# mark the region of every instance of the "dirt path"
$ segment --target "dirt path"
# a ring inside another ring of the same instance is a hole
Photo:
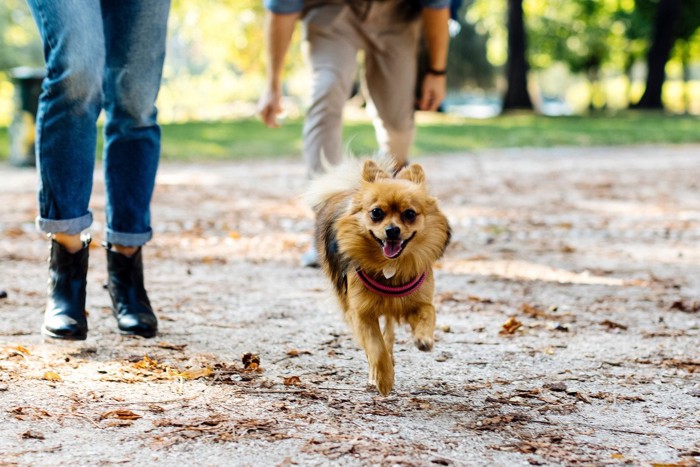
[[[387,398],[367,389],[365,359],[351,338],[319,271],[296,266],[313,228],[309,212],[296,197],[303,188],[303,170],[298,160],[207,165],[163,164],[154,205],[155,238],[145,252],[149,291],[160,315],[162,333],[153,340],[119,337],[109,309],[99,222],[95,227],[88,288],[89,339],[73,346],[42,342],[39,335],[46,282],[47,243],[33,230],[35,172],[0,165],[0,288],[8,292],[0,304],[0,464],[37,465],[80,464],[227,465],[475,465],[650,464],[698,465],[700,458],[700,146],[493,151],[422,159],[431,183],[452,223],[455,238],[437,272],[438,327],[436,349],[427,355],[412,347],[406,331],[398,333],[396,390]],[[98,175],[93,201],[96,220],[103,218],[103,183]],[[245,371],[241,358],[246,351],[259,355],[261,371]],[[518,329],[501,327],[512,316],[521,324]]]

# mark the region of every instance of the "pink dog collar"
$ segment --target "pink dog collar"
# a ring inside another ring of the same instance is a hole
[[[368,276],[359,266],[356,270],[358,277],[365,287],[369,290],[379,295],[387,297],[403,297],[409,295],[419,288],[425,280],[426,274],[424,273],[410,281],[409,283],[398,286],[387,286],[379,283]]]

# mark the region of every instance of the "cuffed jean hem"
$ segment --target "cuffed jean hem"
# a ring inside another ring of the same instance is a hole
[[[130,233],[116,232],[106,228],[105,239],[107,243],[128,247],[139,247],[144,245],[152,238],[153,234],[152,230],[142,233]]]
[[[77,235],[92,225],[93,217],[91,210],[85,215],[77,218],[57,220],[53,219],[46,219],[39,217],[36,218],[36,226],[38,230],[44,233],[51,234],[60,233],[70,235]]]

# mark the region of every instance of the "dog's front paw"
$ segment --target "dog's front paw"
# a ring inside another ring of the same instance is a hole
[[[377,388],[380,393],[385,396],[389,394],[393,388],[394,382],[394,372],[393,365],[385,365],[384,368],[370,368],[369,379],[369,384]]]
[[[430,337],[417,337],[414,339],[414,343],[419,350],[424,351],[429,351],[433,349],[434,343],[434,339],[431,335]]]
[[[378,391],[384,396],[389,394],[393,388],[394,382],[394,376],[392,371],[391,375],[383,374],[378,374],[375,384]]]

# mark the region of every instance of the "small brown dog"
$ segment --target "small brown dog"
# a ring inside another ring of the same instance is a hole
[[[372,160],[366,160],[361,167],[353,167],[351,161],[336,168],[313,183],[307,197],[317,215],[315,243],[323,269],[332,282],[346,319],[367,356],[369,365],[369,380],[384,396],[392,390],[394,383],[394,363],[393,358],[394,324],[406,322],[410,325],[416,346],[423,351],[430,351],[434,345],[435,309],[433,303],[434,288],[433,265],[443,254],[450,240],[451,232],[446,216],[439,210],[437,200],[428,194],[424,171],[419,164],[411,164],[392,176],[389,167],[382,167]],[[384,316],[384,330],[380,328],[380,316]]]

